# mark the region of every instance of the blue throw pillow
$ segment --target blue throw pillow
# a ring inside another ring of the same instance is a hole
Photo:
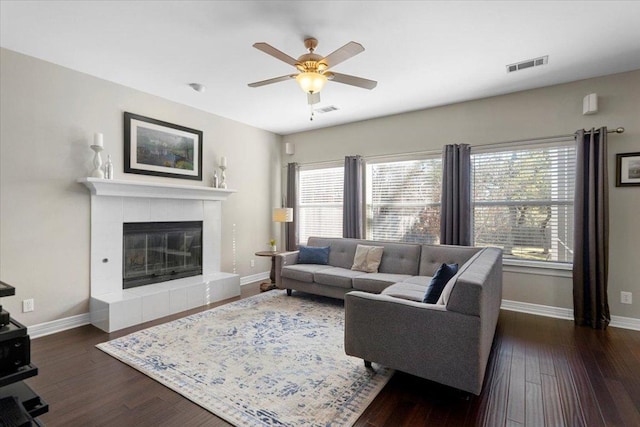
[[[435,304],[438,300],[446,284],[458,271],[458,264],[449,264],[443,263],[438,269],[432,278],[423,298],[423,302],[426,303]]]
[[[301,264],[319,264],[324,265],[328,264],[328,260],[330,247],[329,246],[323,247],[301,246],[299,248],[298,262],[296,263]]]

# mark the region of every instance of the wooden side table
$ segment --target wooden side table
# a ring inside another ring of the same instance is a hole
[[[276,288],[275,279],[275,257],[279,254],[284,252],[280,251],[259,251],[255,253],[256,256],[260,256],[271,257],[271,265],[270,278],[270,282],[263,282],[260,286],[260,290],[264,292]]]

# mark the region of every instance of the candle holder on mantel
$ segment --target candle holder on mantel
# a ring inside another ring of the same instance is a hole
[[[218,188],[225,189],[227,188],[226,180],[226,176],[225,171],[227,168],[226,166],[222,165],[220,165],[221,172],[221,176],[220,181]]]
[[[100,154],[103,150],[103,147],[99,145],[90,145],[91,149],[96,153],[93,160],[94,169],[91,176],[97,178],[104,178],[104,173],[101,167],[102,165],[102,160]]]

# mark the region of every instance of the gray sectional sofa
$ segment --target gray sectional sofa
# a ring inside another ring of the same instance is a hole
[[[481,391],[498,317],[502,296],[502,253],[500,249],[439,245],[428,245],[335,238],[310,237],[307,246],[330,247],[327,265],[297,263],[298,251],[283,253],[276,258],[276,286],[286,290],[290,296],[292,290],[345,299],[345,350],[348,355],[362,358],[368,366],[373,362],[478,395]],[[422,299],[434,273],[442,263],[459,265],[458,273],[447,283],[436,304],[423,303]],[[351,270],[358,244],[385,247],[377,274]]]
[[[386,287],[414,276],[418,276],[421,250],[421,245],[389,242],[376,242],[352,239],[309,237],[308,246],[321,247],[330,247],[328,265],[308,264],[297,264],[298,251],[280,254],[276,259],[276,287],[344,299],[345,293],[355,290],[378,293],[382,292]],[[384,250],[378,273],[366,273],[351,270],[354,260],[357,244],[383,246]]]

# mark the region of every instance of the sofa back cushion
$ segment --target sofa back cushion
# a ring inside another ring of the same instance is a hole
[[[483,248],[476,247],[447,245],[422,245],[420,261],[419,275],[424,276],[433,276],[443,263],[463,265]]]
[[[459,266],[458,270],[454,276],[448,281],[443,289],[437,302],[438,305],[447,305],[449,298],[454,287],[460,275],[464,273],[468,269],[472,266],[476,259],[480,257],[487,248],[483,248],[475,254],[463,265]]]
[[[448,283],[441,296],[448,310],[468,315],[484,317],[488,315],[497,317],[502,299],[502,252],[499,248],[486,247],[475,257],[472,262],[460,267],[459,272],[452,278],[455,282],[449,291],[450,296],[446,297]]]
[[[418,275],[420,259],[421,245],[417,244],[384,242],[355,239],[341,238],[333,238],[311,237],[308,240],[308,246],[330,246],[329,259],[328,265],[350,269],[354,262],[356,249],[358,244],[384,247],[382,258],[378,271],[380,273]]]
[[[419,266],[421,249],[421,245],[417,244],[401,243],[375,242],[375,245],[385,246],[384,252],[378,272],[382,273],[399,274],[406,274],[412,276],[417,275],[419,270]]]
[[[344,268],[350,270],[353,263],[357,244],[350,239],[332,238],[310,237],[308,240],[308,246],[315,246],[330,247],[328,265]]]

